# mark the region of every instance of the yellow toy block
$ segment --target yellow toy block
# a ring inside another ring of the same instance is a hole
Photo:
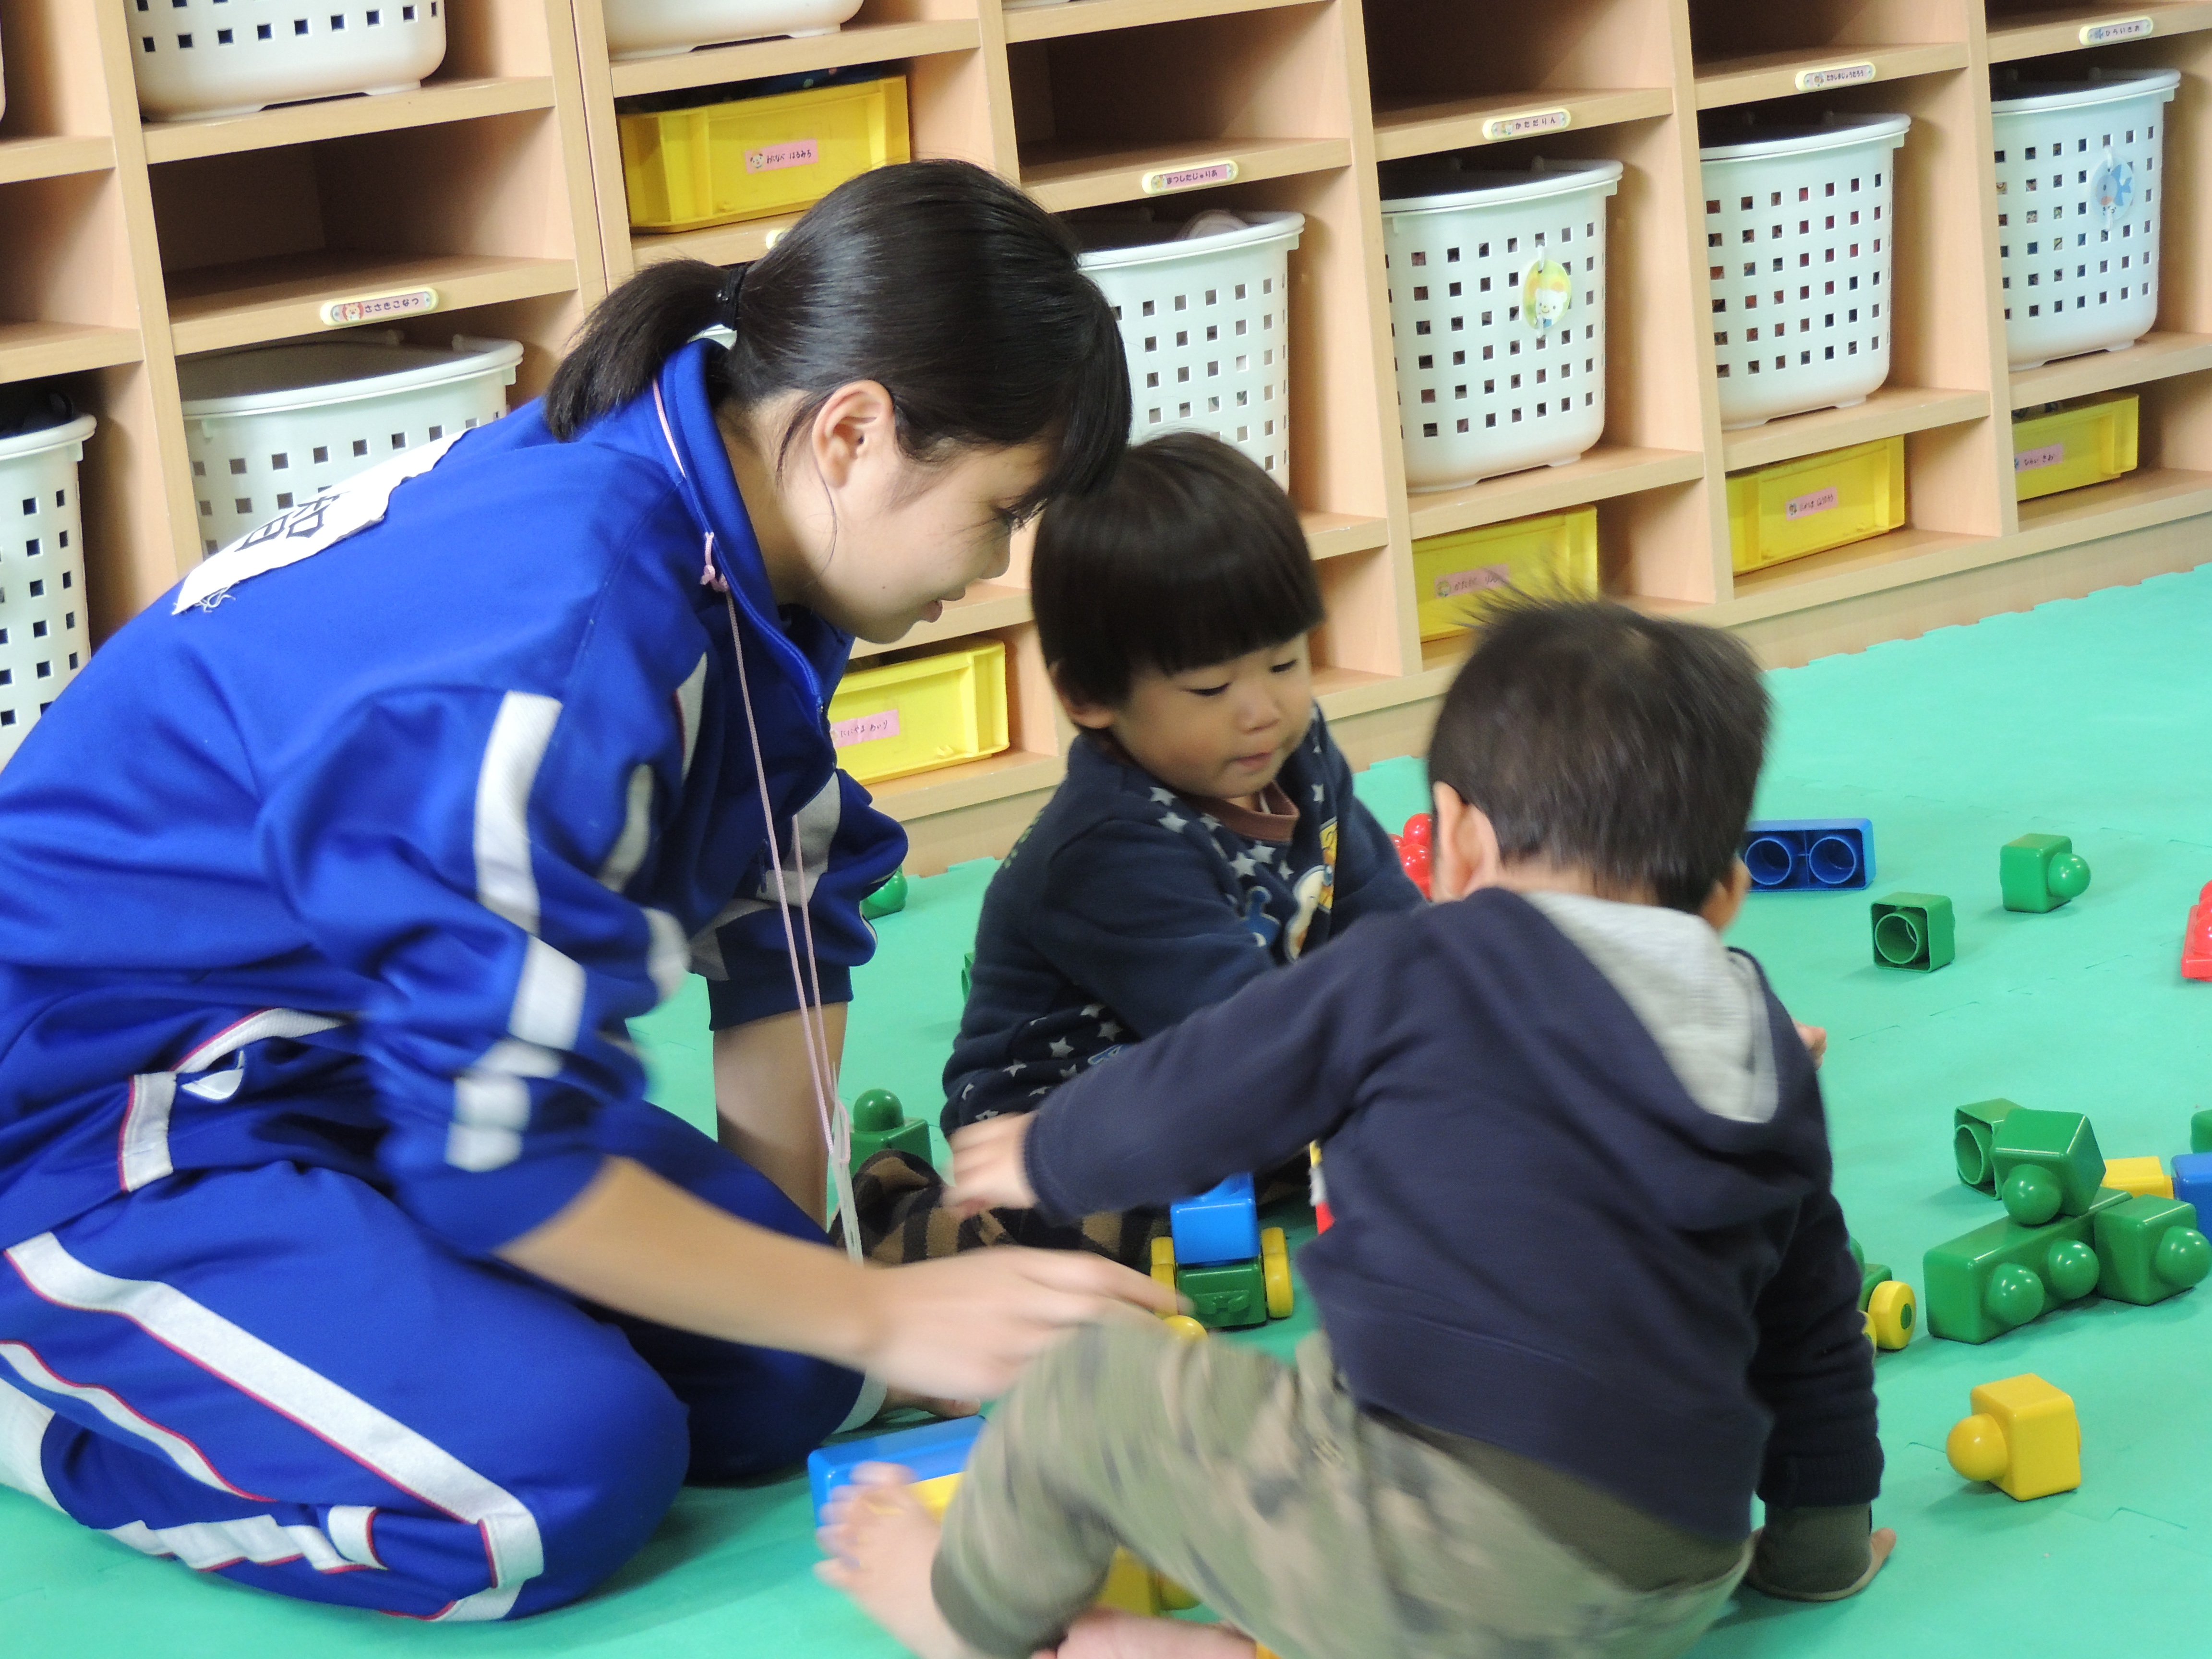
[[[960,1474],[957,1472],[915,1483],[912,1488],[914,1494],[929,1513],[941,1523],[961,1479]]]
[[[1972,1413],[1954,1425],[1947,1440],[1947,1455],[1953,1468],[1967,1480],[1990,1481],[2014,1499],[2024,1501],[2080,1487],[2080,1428],[2072,1398],[2032,1373],[1975,1387],[1970,1395]]]
[[[1125,1550],[1117,1551],[1096,1606],[1115,1607],[1148,1618],[1199,1605],[1196,1599],[1170,1580],[1149,1569]],[[914,1484],[911,1489],[915,1496],[940,1524],[963,1477],[957,1472]]]
[[[2150,1156],[2106,1160],[2103,1186],[2124,1191],[2132,1196],[2155,1196],[2171,1199],[2174,1196],[2171,1176],[2164,1170],[2160,1158]]]

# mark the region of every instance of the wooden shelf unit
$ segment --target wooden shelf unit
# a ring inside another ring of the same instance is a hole
[[[646,262],[685,256],[731,264],[759,258],[797,216],[664,236],[631,232],[623,187],[615,100],[834,67],[886,62],[908,75],[915,153],[975,161],[1064,211],[1149,203],[1160,212],[1296,209],[1307,227],[1292,256],[1291,494],[1300,509],[1328,611],[1314,641],[1317,696],[1356,763],[1418,748],[1464,645],[1419,639],[1411,566],[1415,538],[1581,505],[1596,508],[1606,589],[1644,611],[1730,626],[1781,663],[2197,562],[2212,480],[2212,0],[2060,9],[2033,0],[1571,0],[1512,14],[1452,0],[869,0],[842,31],[613,63],[600,0],[452,0],[449,58],[420,92],[307,103],[222,120],[142,123],[122,10],[106,0],[0,0],[9,94],[0,155],[0,381],[56,376],[102,422],[85,459],[89,600],[101,635],[148,603],[199,554],[176,388],[178,354],[318,332],[322,301],[386,285],[434,285],[446,303],[410,334],[501,333],[527,344],[517,400],[538,391],[588,304]],[[1382,234],[1382,164],[1455,155],[1471,167],[1524,168],[1535,157],[1619,160],[1625,173],[1608,211],[1607,428],[1577,462],[1416,495],[1405,483]],[[1890,380],[1861,405],[1722,430],[1709,320],[1698,126],[1753,103],[1765,116],[1901,111],[1915,123],[1896,162]],[[2161,316],[2135,347],[2010,371],[2002,330],[1988,82],[1993,64],[2051,76],[2094,65],[2177,67],[2184,82],[2167,122]],[[1060,776],[1071,731],[1050,696],[1019,550],[1010,571],[867,660],[989,636],[1008,647],[1013,745],[1000,757],[884,785],[878,797],[911,828],[917,872],[1006,848]],[[1724,483],[1728,472],[1892,434],[1906,440],[1909,522],[1893,535],[1741,577],[1730,570]],[[2097,488],[2016,503],[2007,415],[2055,400],[2127,389],[2141,396],[2141,470]],[[1155,197],[1147,175],[1226,161],[1234,182]]]

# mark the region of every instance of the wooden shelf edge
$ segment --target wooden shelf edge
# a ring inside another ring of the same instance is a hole
[[[2111,43],[2212,29],[2212,3],[2154,3],[2130,9],[2092,9],[2078,12],[2057,11],[2034,14],[2004,24],[1992,19],[1987,33],[1989,61],[1995,64],[2070,52],[2108,42],[2084,40],[2084,32],[2102,26],[2129,23],[2147,17],[2154,23],[2150,34],[2114,34]]]
[[[1310,3],[1315,0],[1066,0],[1066,3],[1043,3],[1007,6],[1004,10],[1006,37],[1009,43],[1045,40]]]
[[[1825,410],[1775,420],[1759,427],[1723,434],[1723,465],[1729,473],[1864,442],[1986,418],[1994,402],[1987,392],[1883,386],[1855,408]]]
[[[1250,182],[1348,167],[1352,160],[1350,140],[1340,138],[1236,139],[1195,141],[1124,149],[1086,149],[1060,154],[1056,146],[1046,146],[1022,162],[1020,185],[1039,204],[1052,212],[1061,212],[1171,194],[1231,179],[1204,179],[1188,185],[1147,191],[1145,181],[1153,175],[1201,172],[1225,163],[1235,165],[1234,182]]]
[[[0,140],[0,185],[111,170],[116,166],[113,140],[104,135],[25,137]]]
[[[619,99],[791,74],[973,50],[980,45],[980,26],[974,18],[853,25],[823,35],[757,40],[664,57],[616,62],[610,65],[613,94]]]
[[[672,259],[695,258],[722,265],[748,264],[761,258],[781,235],[798,222],[804,214],[797,212],[681,233],[634,234],[631,242],[634,264],[638,267]]]
[[[2014,371],[2011,376],[2010,404],[2013,410],[2110,391],[2121,390],[2212,368],[2212,336],[2160,331],[2147,335],[2124,350],[2096,352],[2051,362],[2036,368]]]
[[[1413,533],[1418,538],[1457,532],[1531,514],[1559,511],[1640,491],[1692,482],[1705,476],[1705,459],[1700,453],[1599,445],[1576,462],[1562,467],[1540,467],[1486,480],[1477,484],[1409,496]]]
[[[1320,561],[1354,553],[1379,550],[1388,545],[1389,528],[1387,519],[1327,513],[1301,513],[1300,519],[1312,558]]]
[[[142,338],[136,330],[85,325],[47,323],[0,324],[0,383],[23,381],[139,362],[144,356]]]
[[[1012,749],[985,759],[866,786],[877,806],[903,823],[1053,787],[1065,772],[1065,762],[1060,757]]]
[[[890,645],[856,641],[850,655],[855,662],[895,652],[963,638],[1031,621],[1032,614],[1030,594],[1024,590],[992,583],[977,584],[962,601],[947,608],[937,622],[920,623]]]
[[[143,129],[147,161],[153,164],[266,149],[551,108],[554,103],[553,82],[547,76],[477,78],[429,83],[410,91],[337,98],[276,107],[243,115],[196,121],[149,122]]]
[[[182,356],[327,331],[321,308],[331,301],[427,287],[438,290],[440,304],[434,314],[568,292],[578,286],[575,260],[470,255],[415,256],[359,254],[349,257],[335,270],[328,258],[304,258],[299,276],[285,276],[286,261],[264,261],[236,270],[236,286],[222,288],[213,280],[222,271],[182,273],[199,292],[172,297],[169,307],[175,352]]]
[[[1801,76],[1871,64],[1875,74],[1848,84],[1869,84],[1966,68],[1968,50],[1963,42],[1919,45],[1881,45],[1727,58],[1710,61],[1697,69],[1696,106],[1702,111],[1824,89],[1799,83]]]
[[[1515,93],[1375,110],[1376,158],[1386,162],[1523,137],[1666,116],[1674,111],[1674,97],[1670,88]]]

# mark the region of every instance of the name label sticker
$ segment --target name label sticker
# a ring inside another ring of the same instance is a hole
[[[744,164],[747,173],[760,173],[816,164],[819,159],[817,143],[814,138],[802,138],[747,151]]]
[[[1834,485],[1790,500],[1785,504],[1785,521],[1793,522],[1807,517],[1834,509],[1838,506],[1838,490]]]
[[[2085,25],[2079,30],[2078,38],[2082,46],[2095,46],[2123,40],[2148,37],[2154,33],[2155,24],[2154,17],[2145,15],[2099,24]]]
[[[901,724],[897,708],[832,723],[830,729],[834,748],[842,749],[860,744],[901,735]]]
[[[1145,173],[1139,185],[1146,195],[1156,195],[1233,182],[1239,175],[1239,165],[1231,158],[1188,167]]]
[[[1799,92],[1822,90],[1875,81],[1879,70],[1872,61],[1864,61],[1800,71],[1795,78],[1795,86]]]
[[[358,296],[328,301],[320,307],[320,319],[325,326],[341,327],[392,318],[434,312],[440,308],[442,298],[434,288],[425,287],[382,294]]]
[[[1510,570],[1506,565],[1497,564],[1448,574],[1438,577],[1435,582],[1435,598],[1446,599],[1470,592],[1487,591],[1510,586]]]
[[[2014,456],[2014,470],[2016,474],[2045,468],[2058,464],[2065,459],[2065,446],[2062,441],[2018,453]]]
[[[1571,124],[1571,111],[1563,107],[1487,119],[1484,124],[1482,132],[1485,140],[1493,142],[1567,129]]]

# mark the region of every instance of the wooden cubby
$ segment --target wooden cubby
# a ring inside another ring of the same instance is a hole
[[[1355,762],[1418,749],[1462,647],[1419,639],[1410,550],[1415,538],[1587,503],[1597,510],[1605,590],[1643,608],[1737,629],[1771,662],[1791,662],[2198,562],[2199,520],[2212,504],[2212,0],[2066,9],[2017,0],[1571,0],[1516,14],[1443,0],[868,0],[841,32],[611,62],[600,0],[449,0],[449,56],[420,92],[307,103],[223,120],[141,122],[125,9],[106,0],[0,0],[0,47],[9,91],[0,145],[0,381],[56,377],[101,424],[84,461],[88,602],[104,637],[200,556],[177,391],[179,355],[313,333],[324,301],[380,288],[428,283],[445,303],[405,326],[423,340],[466,331],[526,343],[517,398],[538,391],[587,306],[645,262],[682,256],[732,264],[760,257],[791,217],[661,236],[629,229],[616,123],[617,100],[834,67],[889,63],[908,76],[914,152],[988,166],[1059,212],[1122,206],[1297,210],[1307,225],[1292,256],[1291,494],[1305,525],[1328,610],[1313,644],[1320,700]],[[1415,495],[1405,485],[1380,216],[1386,164],[1431,156],[1516,168],[1536,157],[1617,159],[1625,173],[1608,210],[1607,428],[1579,462]],[[1896,161],[1891,376],[1863,404],[1722,430],[1711,327],[1698,131],[1739,112],[1786,119],[1830,111],[1908,113],[1914,124]],[[2010,372],[2002,338],[1988,82],[1992,64],[2062,75],[2090,64],[2176,67],[2184,79],[2166,121],[2161,314],[2136,346]],[[1006,849],[1057,780],[1072,731],[1050,696],[1019,547],[1009,570],[892,647],[860,647],[861,660],[988,636],[1007,646],[1012,747],[998,757],[886,784],[878,795],[913,831],[916,872]],[[1730,569],[1724,481],[1730,471],[1893,434],[1907,443],[1908,523],[1891,535],[1739,578]],[[2114,483],[2017,504],[2011,481],[2011,411],[2122,388],[2141,394],[2141,468]],[[1156,197],[1157,175],[1224,164],[1234,180]]]

